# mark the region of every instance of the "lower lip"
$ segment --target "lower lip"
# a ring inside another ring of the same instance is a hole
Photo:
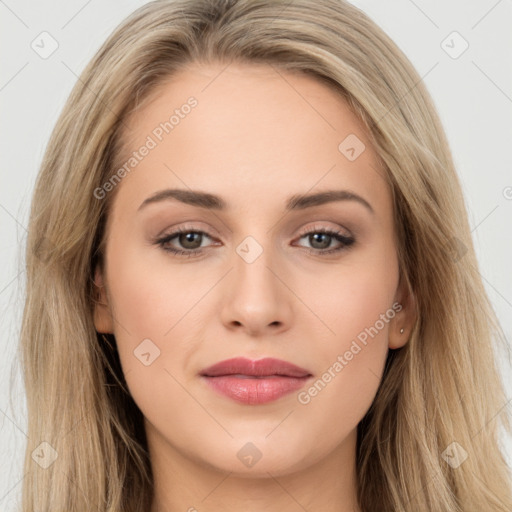
[[[294,377],[274,376],[262,378],[238,377],[231,375],[226,376],[210,377],[202,376],[214,390],[232,399],[237,402],[250,405],[262,404],[276,400],[283,396],[296,391],[301,388],[310,377],[304,377],[298,378]]]

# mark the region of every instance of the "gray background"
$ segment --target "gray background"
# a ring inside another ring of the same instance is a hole
[[[0,511],[15,511],[21,488],[25,422],[24,397],[16,354],[25,280],[23,268],[23,253],[30,200],[36,176],[48,138],[66,98],[83,68],[116,25],[135,9],[146,2],[133,0],[68,0],[40,1],[0,0],[0,50],[1,54],[0,85],[1,132],[0,241],[0,427]],[[512,337],[512,246],[510,232],[512,212],[512,127],[512,69],[510,55],[512,48],[512,0],[445,1],[409,0],[353,0],[354,4],[370,15],[391,37],[412,61],[433,97],[448,136],[464,191],[483,281],[509,341]],[[59,43],[57,50],[47,58],[42,58],[30,45],[37,44],[44,30]],[[509,366],[503,371],[508,397],[512,399],[512,379]],[[511,461],[512,443],[507,437],[504,441],[507,458]],[[507,352],[498,356],[502,364],[511,362]],[[470,46],[458,57],[465,39]],[[463,39],[449,34],[456,30]]]

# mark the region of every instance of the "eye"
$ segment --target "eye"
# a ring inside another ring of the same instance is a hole
[[[187,257],[198,255],[203,252],[201,247],[201,243],[205,237],[207,238],[211,238],[206,232],[198,230],[193,230],[186,228],[181,228],[157,240],[156,243],[164,250],[171,253]],[[173,239],[177,239],[177,241],[185,250],[173,247],[170,243]]]
[[[213,239],[206,232],[185,227],[176,230],[155,241],[155,243],[167,252],[180,256],[189,257],[200,256],[204,251],[204,247],[202,244],[205,238]],[[308,252],[319,255],[325,255],[339,252],[346,249],[355,242],[354,238],[346,235],[339,231],[328,229],[324,227],[316,227],[300,235],[299,239],[307,238],[312,247],[305,247]],[[182,248],[177,248],[170,243],[175,239]],[[333,241],[338,242],[339,246],[332,248],[331,246]]]
[[[339,231],[327,229],[323,227],[315,228],[301,235],[300,239],[307,238],[308,242],[313,246],[307,251],[316,254],[330,254],[339,252],[346,249],[355,242],[354,238],[346,235]],[[336,247],[328,249],[333,241],[337,241],[340,245]]]

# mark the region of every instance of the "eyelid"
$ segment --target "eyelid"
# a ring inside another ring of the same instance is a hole
[[[167,227],[159,232],[154,238],[160,238],[165,237],[176,232],[186,231],[201,232],[206,234],[211,237],[218,237],[219,239],[220,235],[216,229],[211,227],[207,224],[200,221],[196,225],[195,221],[189,221],[184,223],[177,223]]]
[[[154,238],[162,238],[172,234],[176,234],[176,232],[188,231],[197,232],[201,232],[212,238],[220,238],[220,235],[216,229],[208,227],[209,228],[202,227],[198,225],[192,225],[193,220],[182,224],[174,225],[165,229]],[[333,231],[340,235],[347,237],[351,237],[352,233],[347,229],[338,225],[332,226],[326,226],[317,223],[323,221],[314,221],[314,225],[306,225],[305,227],[301,228],[297,236],[299,238],[310,233],[314,230],[325,231]],[[324,221],[327,222],[331,222],[332,225],[332,221]]]
[[[351,237],[352,233],[347,229],[339,226],[340,225],[332,226],[328,226],[315,224],[320,221],[315,221],[316,223],[312,225],[307,226],[301,229],[298,236],[301,237],[317,230],[320,231],[331,231],[335,232],[340,235],[347,237]]]

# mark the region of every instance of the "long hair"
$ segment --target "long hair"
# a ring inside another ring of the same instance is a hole
[[[28,432],[21,512],[65,511],[132,512],[149,509],[153,490],[151,469],[141,413],[126,389],[113,336],[100,337],[93,324],[94,290],[93,269],[103,263],[106,219],[117,188],[100,201],[94,191],[111,179],[121,162],[124,123],[167,79],[189,63],[269,63],[277,70],[305,73],[336,89],[365,125],[391,184],[400,274],[416,298],[417,320],[406,346],[389,352],[384,374],[372,406],[358,426],[356,462],[359,504],[364,512],[455,511],[511,512],[510,473],[500,446],[501,431],[511,432],[504,391],[495,359],[495,344],[506,340],[481,282],[463,197],[447,140],[432,100],[413,66],[387,35],[360,10],[343,0],[156,0],[137,9],[110,36],[83,71],[63,109],[49,141],[35,187],[30,214],[26,252],[26,300],[23,313],[20,346],[28,415]],[[37,464],[37,450],[48,454],[53,464]]]

